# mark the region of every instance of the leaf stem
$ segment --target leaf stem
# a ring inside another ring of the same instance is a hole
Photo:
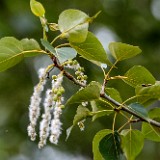
[[[116,112],[115,112],[113,120],[112,128],[113,134],[115,130],[115,124],[116,118],[118,113]]]

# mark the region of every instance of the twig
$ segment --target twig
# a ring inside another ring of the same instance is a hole
[[[146,122],[156,127],[159,127],[160,129],[160,122],[158,122],[149,118],[145,118],[142,116],[138,115],[133,111],[128,108],[125,105],[118,102],[109,96],[102,90],[100,94],[100,97],[105,99],[111,103],[115,106],[116,106],[114,110],[117,112],[121,110],[126,112],[138,118],[138,121],[141,121]],[[58,62],[58,61],[56,57],[52,57],[52,60],[55,66],[56,67],[61,71],[63,71],[63,73],[66,77],[77,85],[82,86],[80,87],[85,87],[87,86],[83,84],[78,82],[71,74],[64,70],[63,66],[61,66]],[[134,120],[130,121],[133,122],[133,121]]]

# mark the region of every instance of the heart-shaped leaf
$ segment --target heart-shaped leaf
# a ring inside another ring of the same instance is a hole
[[[99,150],[105,160],[121,160],[123,156],[123,153],[121,147],[121,143],[120,136],[118,132],[116,132],[108,134],[102,138],[99,144]]]
[[[155,101],[159,99],[160,99],[160,83],[158,80],[155,84],[147,87],[137,87],[136,90],[136,94],[138,98],[137,99],[139,103],[146,105]]]
[[[36,52],[41,50],[41,49],[37,41],[33,39],[24,38],[26,39],[22,39],[21,42],[21,43],[23,47],[23,51],[28,51],[23,55],[26,57],[30,57],[35,56],[40,54],[40,52]]]
[[[126,59],[131,58],[135,56],[140,53],[141,53],[141,49],[137,46],[135,46],[119,42],[113,42],[109,44],[109,49],[113,56],[117,61],[121,61]]]
[[[131,86],[135,88],[136,86],[141,85],[148,85],[148,84],[150,85],[155,84],[155,80],[156,81],[152,74],[145,68],[143,66],[137,65],[133,67],[126,72],[124,76],[128,78],[126,78],[122,80]]]
[[[134,130],[126,129],[127,130],[123,130],[121,133],[122,137],[121,135],[122,143],[122,148],[126,157],[127,157],[127,160],[135,160],[136,156],[140,153],[143,148],[144,142],[144,138],[143,134],[139,131],[138,130]]]
[[[17,40],[16,38],[10,37],[5,37],[1,39],[0,40],[0,72],[5,70],[17,64],[18,63],[25,57],[35,56],[35,55],[43,53],[43,52],[40,48],[38,44],[35,40],[31,39],[32,40],[27,39],[23,39],[22,41]]]
[[[89,23],[88,20],[89,16],[87,15],[83,12],[79,10],[71,9],[69,9],[64,11],[60,14],[58,22],[59,28],[62,33],[61,38],[66,38],[71,42],[75,42],[79,43],[84,42],[87,36]]]
[[[143,123],[142,126],[142,131],[145,137],[146,138],[153,141],[160,142],[160,128],[153,126],[147,123]],[[156,120],[160,122],[160,108],[155,108],[150,111],[149,112],[149,117]]]
[[[100,62],[100,66],[102,62],[103,63],[110,65],[111,65],[111,62],[108,60],[106,52],[103,47],[102,45],[96,37],[90,32],[89,31],[87,37],[85,41],[81,43],[76,43],[70,42],[70,45],[84,58],[92,62],[95,61]]]
[[[137,115],[138,115],[144,119],[146,119],[147,121],[148,117],[148,110],[147,112],[146,108],[144,108],[141,104],[137,103],[133,103],[131,104],[127,106],[126,106],[129,110],[133,112]]]
[[[62,63],[68,60],[75,58],[77,54],[76,50],[70,47],[62,47],[60,48],[55,48],[57,55],[57,57],[60,63]]]
[[[112,133],[112,130],[107,129],[103,129],[105,130],[102,130],[96,133],[96,135],[94,137],[92,144],[92,149],[94,157],[94,160],[104,160],[104,159],[101,154],[99,150],[99,143],[101,140],[103,138],[107,135]]]

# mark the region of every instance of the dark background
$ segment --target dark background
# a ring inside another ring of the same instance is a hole
[[[57,147],[49,144],[44,149],[40,150],[36,147],[38,142],[31,142],[27,135],[28,115],[28,108],[34,85],[38,82],[37,74],[36,72],[39,67],[47,66],[50,62],[46,57],[37,57],[35,58],[28,58],[16,66],[0,74],[0,159],[5,160],[48,160],[52,159],[57,160],[66,159],[75,160],[92,159],[92,152],[91,150],[92,140],[96,132],[102,129],[109,128],[112,121],[110,118],[106,117],[101,118],[93,123],[88,119],[85,123],[85,131],[81,132],[76,126],[67,142],[65,140],[65,129],[71,125],[73,117],[76,111],[76,106],[70,106],[64,109],[64,114],[62,115],[63,127],[63,134]],[[67,0],[41,0],[46,10],[46,17],[49,22],[57,22],[59,14],[64,10],[70,8],[74,8],[82,10],[91,16],[101,10],[102,12],[94,22],[90,26],[90,30],[94,32],[104,46],[104,48],[108,51],[107,47],[110,41],[119,41],[139,46],[143,50],[142,54],[130,60],[122,62],[118,64],[119,70],[114,72],[114,74],[124,73],[135,64],[139,64],[145,66],[155,76],[157,80],[160,80],[160,0],[84,0],[86,1],[74,0],[71,1]],[[19,39],[27,37],[30,38],[35,38],[39,43],[39,40],[42,36],[42,30],[40,24],[39,19],[30,12],[29,0],[0,0],[0,38],[7,36],[13,36]],[[137,160],[147,159],[150,160],[160,160],[160,145],[157,143],[146,141],[142,152],[137,158]],[[99,68],[79,58],[81,65],[85,67],[86,72],[89,77],[89,81],[94,80],[102,82],[103,74]],[[133,95],[134,91],[132,88],[119,81],[115,81],[111,84],[119,90],[124,100],[129,96]],[[66,92],[66,98],[70,96],[77,87],[72,85],[72,83],[65,80]],[[117,121],[123,121],[120,117]]]

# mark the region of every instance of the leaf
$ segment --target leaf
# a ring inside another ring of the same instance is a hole
[[[41,49],[37,41],[33,39],[30,39],[26,38],[21,40],[21,43],[23,47],[24,52],[25,51],[29,51],[25,53],[24,56],[27,57],[35,56],[40,54],[40,52],[36,52],[41,50]],[[29,52],[30,51],[32,52]]]
[[[112,130],[107,129],[103,129],[105,130],[102,130],[96,133],[96,135],[94,137],[92,144],[92,149],[94,157],[94,160],[103,160],[103,158],[99,150],[99,143],[103,137],[105,137],[107,135],[112,133]]]
[[[42,4],[39,2],[35,0],[30,0],[30,5],[32,13],[36,16],[40,17],[44,16],[45,12],[45,10]]]
[[[121,61],[126,59],[131,58],[135,56],[140,53],[141,53],[141,49],[137,46],[135,46],[119,42],[113,42],[109,44],[109,49],[114,58],[118,61]]]
[[[127,159],[128,160],[135,160],[136,156],[140,153],[143,148],[144,142],[144,137],[142,133],[138,130],[134,130],[132,130],[128,129],[124,130],[121,132],[122,146],[123,151]]]
[[[120,136],[118,132],[116,132],[108,134],[100,140],[99,146],[99,150],[105,160],[119,160],[123,159],[122,151],[121,147],[121,143]]]
[[[100,84],[97,82],[92,81],[89,85],[84,88],[80,90],[76,93],[68,100],[66,104],[80,103],[83,102],[87,101],[91,101],[95,99],[98,99],[100,96]]]
[[[152,74],[145,68],[143,66],[137,65],[133,67],[126,72],[124,76],[128,78],[126,78],[122,80],[131,86],[135,88],[136,86],[141,85],[155,84],[155,80],[156,81]]]
[[[155,101],[159,99],[160,99],[160,81],[157,81],[154,85],[146,87],[137,87],[136,90],[136,94],[138,97],[137,99],[139,103],[144,104],[144,105]]]
[[[57,55],[57,57],[60,63],[62,63],[68,60],[75,58],[77,54],[76,50],[70,47],[62,47],[60,48],[55,48]]]
[[[84,41],[85,41],[86,37],[87,37],[89,22],[87,21],[89,17],[88,15],[87,15],[83,12],[79,10],[71,9],[69,9],[64,11],[60,14],[58,22],[59,28],[62,33],[61,38],[68,38],[69,41],[72,42],[80,43]]]
[[[38,46],[36,45],[35,47],[36,41],[32,39],[30,40],[25,39],[25,40],[20,41],[13,37],[5,37],[1,39],[0,40],[0,72],[5,70],[11,67],[12,67],[21,61],[24,57],[33,56],[37,55],[37,53],[42,53]],[[28,45],[28,44],[30,44],[30,49]],[[23,45],[27,44],[26,45],[26,46]],[[36,51],[36,55],[35,53]],[[27,50],[28,49],[30,50]]]
[[[92,121],[95,121],[96,119],[106,115],[108,116],[115,111],[111,110],[106,110],[107,107],[108,109],[109,104],[101,98],[98,99],[93,101],[91,101],[92,113],[93,111]]]
[[[142,131],[145,137],[146,138],[153,141],[158,142],[160,142],[160,128],[153,126],[147,123],[143,122],[142,125]],[[159,120],[160,123],[160,108],[155,108],[150,111],[149,112],[149,117],[156,120]]]
[[[106,88],[105,89],[105,93],[115,100],[119,102],[120,103],[122,103],[122,100],[119,92],[117,92],[119,91],[114,88],[110,88],[108,87]]]
[[[84,119],[88,116],[90,116],[90,110],[87,108],[81,105],[79,105],[76,112],[75,117],[74,115],[73,125],[69,127],[66,131],[66,141],[68,139],[74,126],[77,125],[78,122]]]
[[[79,106],[78,107],[76,113],[75,117],[74,115],[73,125],[75,125],[80,121],[84,119],[89,115],[90,115],[90,110],[87,108],[81,105]]]
[[[137,103],[131,103],[130,105],[126,106],[129,110],[133,112],[137,115],[141,117],[142,117],[147,120],[148,118],[148,111],[145,109],[147,108],[145,108],[140,104],[136,102]]]
[[[85,41],[81,43],[76,43],[70,42],[71,47],[72,47],[84,58],[92,62],[93,61],[95,61],[103,63],[110,65],[111,65],[111,62],[108,60],[107,55],[102,45],[96,37],[90,32],[89,31],[87,37]]]
[[[53,54],[53,55],[57,57],[58,56],[55,49],[47,40],[43,39],[41,39],[41,43],[45,48],[47,50]]]

